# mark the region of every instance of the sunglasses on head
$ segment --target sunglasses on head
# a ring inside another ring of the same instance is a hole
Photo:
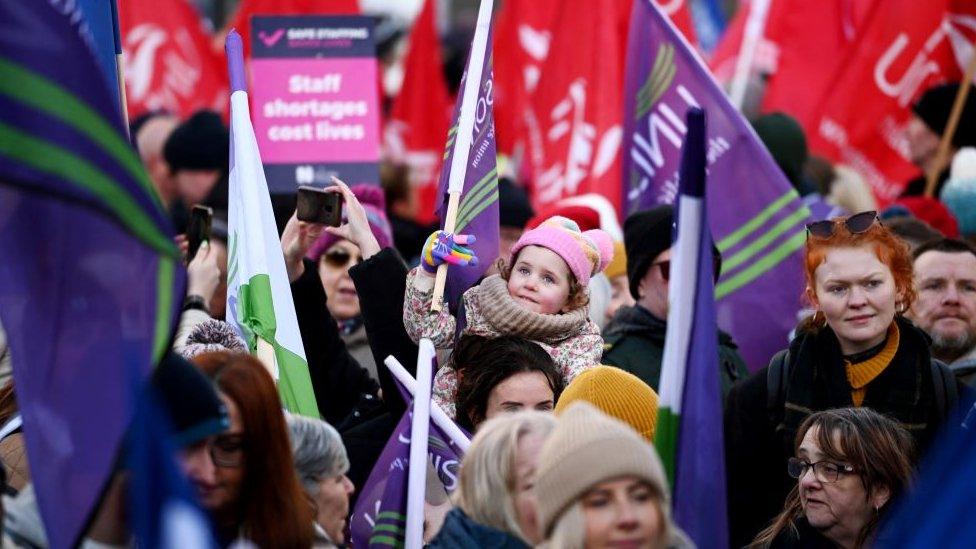
[[[806,229],[809,237],[811,235],[820,238],[829,238],[834,235],[838,226],[843,225],[850,234],[860,234],[865,232],[873,226],[878,219],[877,211],[865,211],[850,216],[843,221],[825,220],[814,222],[806,225]]]
[[[344,249],[338,248],[327,251],[323,254],[323,258],[326,264],[335,268],[341,268],[347,266],[353,258],[354,256]],[[355,257],[355,264],[359,264],[362,260],[361,256],[357,255]]]

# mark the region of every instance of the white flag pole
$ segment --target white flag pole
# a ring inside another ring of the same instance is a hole
[[[763,36],[771,0],[752,0],[749,6],[750,11],[743,37],[730,90],[730,101],[738,110],[742,109],[747,86],[753,67],[756,50]]]
[[[420,340],[418,357],[416,389],[414,397],[410,443],[405,544],[406,549],[423,549],[424,508],[428,457],[428,442],[431,396],[432,365],[435,357],[434,347],[429,339],[424,338]]]
[[[470,440],[454,421],[452,421],[438,404],[431,402],[430,417],[434,424],[441,429],[462,452],[466,453],[470,444]],[[416,395],[416,381],[395,357],[390,355],[383,361],[389,370],[406,389],[412,395]]]

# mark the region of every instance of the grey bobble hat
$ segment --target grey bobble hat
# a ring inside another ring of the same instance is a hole
[[[564,510],[596,484],[621,477],[634,476],[646,481],[663,496],[662,511],[668,516],[669,502],[667,482],[661,461],[654,448],[630,426],[606,415],[585,401],[571,404],[559,417],[557,426],[541,448],[536,471],[537,476],[535,490],[538,501],[539,525],[544,536],[548,537],[558,518]]]

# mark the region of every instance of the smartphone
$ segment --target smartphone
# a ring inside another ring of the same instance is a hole
[[[194,205],[191,210],[187,231],[188,249],[187,262],[192,261],[203,241],[210,241],[213,213],[213,208],[200,205]]]
[[[297,197],[297,218],[302,221],[337,227],[342,223],[342,195],[339,193],[327,192],[323,189],[309,186],[299,186]]]

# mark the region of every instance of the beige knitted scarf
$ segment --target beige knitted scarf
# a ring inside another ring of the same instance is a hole
[[[560,341],[579,334],[588,321],[587,307],[580,307],[567,313],[557,314],[543,314],[530,311],[518,302],[508,293],[507,282],[498,275],[493,275],[484,279],[475,289],[478,299],[478,307],[488,323],[503,335],[515,335],[549,344]]]

